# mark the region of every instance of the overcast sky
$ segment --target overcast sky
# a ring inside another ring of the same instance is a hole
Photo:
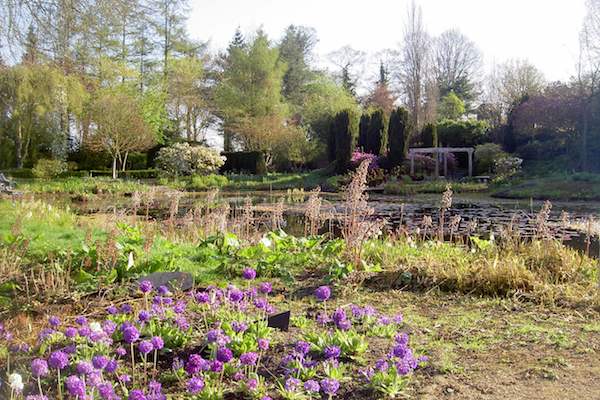
[[[374,54],[381,49],[397,47],[402,37],[403,23],[406,17],[409,0],[191,0],[192,9],[188,24],[192,38],[211,41],[212,50],[225,48],[239,25],[244,32],[254,31],[261,26],[271,38],[278,39],[288,24],[304,25],[315,28],[319,38],[317,54],[324,55],[345,45]],[[487,66],[513,58],[526,58],[543,71],[549,80],[568,79],[574,72],[577,55],[579,33],[585,13],[585,0],[418,0],[417,4],[421,6],[426,27],[433,36],[451,28],[458,28],[478,45],[483,52]]]

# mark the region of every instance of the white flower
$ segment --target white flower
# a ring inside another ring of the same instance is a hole
[[[260,241],[261,244],[268,248],[271,247],[272,243],[272,242],[269,238],[265,237],[263,237]]]
[[[23,390],[24,386],[21,375],[17,373],[13,373],[9,375],[8,380],[10,386],[12,390],[19,392]]]
[[[133,252],[130,252],[128,258],[128,263],[127,268],[128,270],[132,268],[134,265],[134,259]]]
[[[95,333],[101,332],[103,331],[101,326],[100,323],[96,322],[93,322],[89,324],[89,327],[92,332],[97,332]]]

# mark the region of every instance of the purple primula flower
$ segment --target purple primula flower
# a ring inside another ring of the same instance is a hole
[[[93,365],[89,362],[85,361],[81,362],[79,362],[76,367],[76,370],[78,374],[82,375],[86,375],[93,371],[94,369]]]
[[[100,371],[91,371],[87,376],[86,384],[92,387],[95,387],[100,384],[103,380]]]
[[[285,386],[284,384],[285,390],[292,392],[295,392],[298,388],[301,383],[302,382],[298,379],[291,377],[285,381]]]
[[[375,369],[378,371],[382,372],[386,371],[389,367],[388,361],[384,359],[380,359],[376,361],[375,365]]]
[[[241,364],[243,365],[252,366],[256,365],[256,364],[258,360],[258,354],[254,352],[248,352],[241,355],[240,355],[239,359]]]
[[[221,337],[222,333],[222,330],[220,329],[212,329],[207,332],[207,341],[211,343],[213,343],[217,341],[220,335]]]
[[[37,378],[46,376],[49,373],[48,364],[45,359],[36,358],[38,359],[34,359],[31,363],[31,372],[33,376]]]
[[[125,342],[130,344],[138,340],[140,336],[139,332],[135,326],[127,326],[123,331],[123,339]]]
[[[210,369],[212,372],[219,373],[223,370],[223,364],[221,361],[217,360],[213,360],[210,364]]]
[[[59,318],[56,316],[50,316],[48,321],[51,327],[56,329],[60,324],[61,323]]]
[[[78,316],[75,320],[75,322],[79,325],[86,325],[87,323],[88,322],[86,317],[84,316]]]
[[[351,321],[346,319],[347,320],[343,320],[336,323],[336,327],[341,330],[343,331],[347,331],[351,328],[352,324]]]
[[[268,282],[263,282],[261,283],[260,283],[258,288],[261,293],[266,295],[271,293],[273,289],[272,284]]]
[[[142,390],[136,389],[137,390],[133,390],[129,393],[128,400],[147,400],[147,398]]]
[[[110,336],[116,331],[117,325],[114,321],[110,320],[104,320],[102,324],[102,328],[105,333]]]
[[[251,268],[245,268],[242,273],[243,278],[246,280],[254,280],[256,277],[256,270],[255,270]]]
[[[116,306],[112,305],[108,307],[107,308],[106,310],[109,315],[116,315],[118,312],[118,310]]]
[[[131,376],[127,374],[121,374],[123,375],[119,375],[117,379],[121,382],[126,384],[130,382],[131,382]]]
[[[326,313],[322,312],[318,314],[316,320],[318,325],[324,326],[331,322],[331,320],[329,316]]]
[[[113,385],[109,382],[102,382],[104,383],[100,383],[97,387],[101,399],[106,400],[116,400],[119,398],[116,394],[114,390]]]
[[[236,288],[232,288],[229,292],[228,297],[231,302],[237,303],[241,301],[243,299],[244,295],[242,291]]]
[[[305,354],[309,353],[311,346],[310,344],[304,341],[298,341],[295,346],[295,351],[298,353],[302,355],[307,355]]]
[[[69,358],[68,354],[62,351],[56,351],[52,353],[51,353],[48,359],[48,364],[51,368],[56,369],[64,369],[69,363]]]
[[[409,339],[408,334],[404,333],[399,333],[395,336],[395,340],[397,344],[407,345],[409,341]]]
[[[398,314],[393,317],[393,319],[394,323],[398,324],[402,324],[404,320],[404,318],[402,314]]]
[[[216,356],[217,360],[224,363],[228,363],[233,357],[233,355],[232,350],[226,347],[220,347],[217,351]]]
[[[392,321],[391,318],[390,318],[386,316],[381,316],[378,321],[379,324],[383,326],[385,326],[390,325]]]
[[[127,353],[126,349],[122,347],[120,347],[115,350],[115,352],[116,354],[121,357],[125,356]]]
[[[204,304],[209,302],[210,301],[210,297],[208,293],[204,292],[198,292],[200,293],[196,293],[194,297],[197,303]]]
[[[245,377],[245,376],[244,372],[240,371],[238,371],[234,373],[233,378],[232,376],[233,381],[238,382],[244,379]]]
[[[248,324],[244,322],[233,321],[231,324],[231,326],[234,332],[239,333],[245,332],[248,328]]]
[[[171,296],[172,294],[168,287],[164,285],[160,285],[162,286],[159,286],[158,291],[159,295],[164,296]]]
[[[325,378],[320,381],[320,386],[322,391],[326,394],[330,396],[334,396],[337,392],[339,390],[340,384],[336,379]]]
[[[65,381],[65,385],[69,394],[73,397],[78,397],[83,399],[86,394],[86,390],[84,382],[77,376],[74,375],[67,377]]]
[[[340,348],[337,346],[329,346],[325,348],[323,352],[326,359],[336,359],[340,356],[341,352]]]
[[[326,301],[330,298],[331,294],[331,289],[327,286],[321,286],[315,290],[315,297],[320,301]]]
[[[247,389],[250,391],[256,391],[256,390],[258,387],[258,380],[253,378],[249,379],[248,379],[245,384]]]
[[[337,308],[332,315],[333,322],[337,324],[342,321],[345,321],[347,318],[346,312],[341,308]]]
[[[97,369],[103,369],[105,368],[109,361],[109,360],[106,356],[102,355],[97,355],[92,358],[92,365]]]
[[[154,336],[153,338],[152,336],[151,342],[153,346],[154,350],[160,350],[164,347],[164,343],[163,339],[159,336]]]
[[[188,361],[185,366],[185,371],[190,375],[194,375],[206,370],[210,367],[208,362],[199,355],[197,354],[192,354],[188,359]]]
[[[268,339],[258,339],[257,343],[259,350],[265,351],[269,349],[269,345],[270,343]]]
[[[147,340],[143,340],[138,344],[138,348],[139,352],[145,355],[151,352],[154,348],[154,347],[151,342],[152,341]]]
[[[187,304],[185,301],[178,301],[173,308],[173,311],[178,314],[183,314],[181,313],[185,312]]]
[[[318,382],[314,380],[307,380],[304,384],[304,388],[307,392],[312,393],[318,393],[320,390],[320,386]]]
[[[259,309],[266,309],[268,305],[268,303],[267,299],[263,298],[256,298],[253,303],[256,308]]]
[[[82,337],[86,337],[90,336],[91,332],[91,329],[87,326],[83,326],[78,329],[78,335]]]
[[[146,294],[151,292],[153,290],[153,286],[151,281],[147,280],[144,280],[139,283],[139,289],[142,293]]]
[[[183,331],[187,331],[190,327],[189,323],[188,323],[186,318],[180,315],[180,316],[176,317],[174,321],[178,328]]]
[[[110,359],[106,365],[104,370],[108,373],[114,373],[118,368],[118,361],[115,359]]]
[[[204,386],[204,381],[202,378],[198,377],[192,377],[187,383],[187,392],[193,395],[200,393],[203,390]]]
[[[159,382],[155,380],[153,380],[148,383],[148,389],[149,393],[156,394],[158,394],[162,392],[162,384]]]
[[[138,318],[139,321],[143,323],[143,322],[147,322],[151,319],[151,315],[149,311],[145,310],[141,310],[143,311],[140,311]]]
[[[126,304],[122,304],[120,308],[120,313],[125,314],[130,314],[133,310],[132,306],[130,304],[124,303]]]

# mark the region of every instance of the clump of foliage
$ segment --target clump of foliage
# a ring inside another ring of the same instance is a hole
[[[33,174],[36,178],[47,179],[55,178],[64,173],[68,170],[68,165],[65,161],[59,160],[43,159],[39,159],[32,171]]]
[[[491,173],[497,161],[508,156],[502,149],[500,145],[493,143],[485,143],[487,144],[482,144],[475,147],[474,157],[477,164],[477,169],[482,173]]]
[[[388,158],[391,168],[401,165],[405,158],[407,149],[407,144],[409,141],[409,134],[410,130],[408,125],[409,118],[408,111],[404,108],[399,107],[391,112],[388,128],[389,151]]]
[[[489,124],[485,121],[480,121],[472,119],[462,120],[453,120],[445,119],[437,122],[437,129],[439,141],[445,146],[452,147],[472,147],[487,141],[487,136],[489,129]]]
[[[339,173],[345,173],[349,167],[353,151],[354,151],[356,137],[358,132],[358,119],[354,112],[350,110],[339,112],[335,117],[332,124],[332,135],[334,140],[336,171]]]
[[[429,123],[424,126],[422,133],[422,141],[424,147],[438,147],[439,142],[438,137],[437,125],[433,123]]]
[[[202,146],[192,146],[188,143],[178,143],[161,149],[156,158],[156,166],[168,176],[178,176],[205,175],[217,172],[221,166],[225,163],[225,158],[219,155],[215,150]]]

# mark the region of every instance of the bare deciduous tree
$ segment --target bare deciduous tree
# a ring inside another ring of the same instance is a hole
[[[358,82],[363,73],[366,54],[362,51],[356,50],[349,46],[345,46],[328,54],[328,59],[340,70],[336,72],[342,84],[351,94],[356,95],[355,89],[358,84]]]
[[[482,54],[473,41],[469,39],[458,30],[454,29],[444,32],[434,40],[433,53],[433,69],[440,92],[441,97],[453,91],[464,100],[471,101],[478,95],[474,91],[482,66]]]
[[[427,85],[429,77],[431,40],[424,27],[421,8],[416,5],[413,1],[408,11],[408,18],[404,30],[404,38],[397,72],[401,87],[404,94],[406,103],[411,113],[412,125],[415,129],[420,129],[425,119],[424,108],[426,101]]]
[[[583,99],[583,103],[581,119],[581,168],[585,171],[589,169],[588,160],[588,140],[592,110],[594,104],[600,93],[600,0],[588,0],[586,4],[587,8],[587,12],[580,38],[580,52],[578,66],[577,82],[581,98]]]

